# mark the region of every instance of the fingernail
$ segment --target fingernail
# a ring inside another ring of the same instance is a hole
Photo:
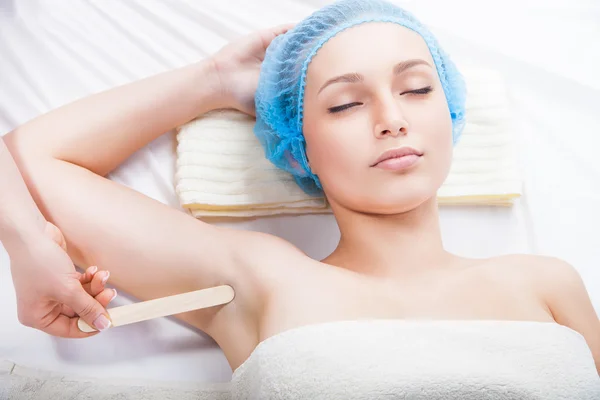
[[[105,276],[102,280],[102,284],[105,285],[110,276],[110,272],[108,271],[107,270]]]
[[[103,315],[101,315],[93,322],[94,326],[98,331],[102,331],[108,329],[111,325],[111,324],[110,320]]]
[[[111,289],[115,292],[114,293],[110,301],[108,302],[110,302],[116,298],[117,296],[117,290],[115,289]]]
[[[89,275],[93,275],[97,272],[98,268],[97,266],[91,266],[88,270],[88,272],[91,274]]]

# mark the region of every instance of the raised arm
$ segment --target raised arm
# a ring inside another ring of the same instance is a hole
[[[289,27],[280,27],[256,33],[226,47],[208,60],[101,93],[55,110],[28,123],[7,135],[6,140],[17,161],[33,195],[45,216],[62,230],[67,240],[69,254],[78,266],[96,265],[111,272],[111,282],[142,300],[205,287],[230,283],[236,290],[236,299],[244,298],[238,282],[243,279],[241,266],[252,256],[251,242],[256,235],[211,226],[127,188],[102,177],[135,151],[166,131],[212,109],[224,107],[234,107],[250,113],[262,58],[271,39]],[[203,324],[196,313],[182,317],[198,326]]]
[[[276,35],[285,32],[291,26],[285,25],[276,28],[260,31],[245,37],[225,47],[211,58],[195,64],[97,94],[57,109],[31,121],[9,134],[7,139],[19,154],[38,155],[42,157],[50,157],[80,166],[102,176],[107,174],[135,151],[169,130],[213,109],[231,107],[251,114],[254,110],[254,93],[256,89],[260,67],[267,46]]]
[[[168,72],[88,97],[54,110],[23,125],[7,136],[7,141],[16,152],[16,157],[29,157],[51,158],[82,167],[102,177],[115,168],[134,152],[162,134],[208,111],[225,106],[212,62],[210,60]]]

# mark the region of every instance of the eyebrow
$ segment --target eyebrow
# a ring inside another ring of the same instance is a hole
[[[324,84],[319,90],[318,95],[328,86],[332,84],[339,83],[354,83],[363,82],[364,78],[361,74],[355,73],[350,73],[341,75],[328,80]],[[421,65],[425,65],[431,67],[429,63],[424,60],[420,59],[412,59],[410,60],[403,61],[395,65],[393,69],[393,73],[395,76],[399,75],[405,71],[416,66]]]

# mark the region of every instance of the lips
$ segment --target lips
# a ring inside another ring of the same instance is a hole
[[[375,162],[370,166],[375,167],[382,167],[389,166],[406,167],[411,165],[418,161],[423,154],[424,153],[408,146],[404,146],[399,148],[389,150],[381,154]]]

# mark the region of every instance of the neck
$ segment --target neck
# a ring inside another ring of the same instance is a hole
[[[453,255],[443,249],[436,198],[435,197],[416,208],[406,213],[390,215],[379,215],[359,213],[338,206],[334,209],[342,237],[337,248],[324,262],[361,273],[381,277],[406,277],[427,270],[435,269],[449,262]]]

